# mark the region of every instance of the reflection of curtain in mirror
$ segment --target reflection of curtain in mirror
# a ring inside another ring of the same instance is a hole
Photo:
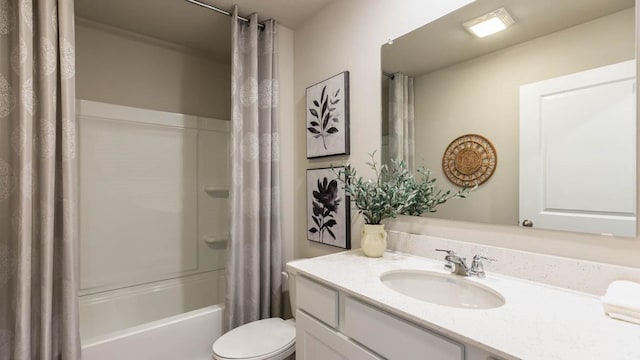
[[[396,73],[390,81],[389,86],[389,158],[403,160],[407,163],[408,167],[411,171],[415,171],[415,145],[414,102],[414,79],[401,73]]]

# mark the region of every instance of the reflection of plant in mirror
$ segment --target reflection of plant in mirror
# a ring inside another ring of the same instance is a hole
[[[417,216],[425,212],[435,212],[437,206],[444,203],[452,198],[465,198],[465,194],[475,189],[464,188],[455,193],[450,190],[446,191],[439,189],[435,183],[436,179],[431,177],[431,171],[421,166],[417,171],[419,176],[415,176],[409,171],[406,162],[392,158],[389,165],[378,165],[374,159],[375,152],[370,154],[371,162],[367,163],[376,174],[375,180],[364,180],[353,167],[346,165],[344,169],[337,172],[338,180],[342,182],[347,195],[349,195],[359,211],[364,217],[367,224],[379,224],[384,218],[394,218],[400,214]]]
[[[437,212],[436,207],[447,202],[450,198],[466,198],[466,194],[476,189],[477,185],[470,189],[465,187],[455,193],[450,190],[444,191],[436,185],[436,179],[431,177],[432,173],[430,169],[421,166],[416,169],[418,179],[411,183],[411,189],[415,191],[416,195],[411,203],[401,214],[406,215],[419,216],[426,212]]]
[[[333,124],[339,121],[337,117],[332,114],[336,109],[334,106],[340,102],[339,96],[340,90],[339,88],[332,97],[327,90],[327,86],[325,85],[322,90],[320,99],[313,100],[314,108],[310,108],[309,112],[317,119],[310,122],[310,127],[306,128],[311,134],[312,132],[314,138],[322,137],[324,148],[326,151],[327,147],[325,138],[340,131]]]

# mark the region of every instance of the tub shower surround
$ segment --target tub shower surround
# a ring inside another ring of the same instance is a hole
[[[229,157],[229,122],[221,120],[80,100],[77,104],[79,122],[80,206],[80,282],[79,299],[81,336],[84,344],[128,328],[222,302],[224,298],[224,271],[228,231]]]

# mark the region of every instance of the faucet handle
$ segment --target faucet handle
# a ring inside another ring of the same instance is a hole
[[[471,266],[470,273],[474,275],[479,278],[485,278],[486,276],[484,269],[484,266],[483,261],[493,262],[497,261],[494,259],[479,255],[475,255],[473,258],[472,264]]]
[[[453,250],[441,249],[435,249],[435,251],[442,252],[446,252],[448,256],[449,255],[455,255],[455,252]]]
[[[473,262],[482,261],[487,261],[492,263],[497,261],[496,259],[490,258],[483,256],[479,255],[475,255],[473,258]]]

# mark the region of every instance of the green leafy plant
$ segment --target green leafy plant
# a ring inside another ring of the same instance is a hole
[[[464,188],[454,193],[450,190],[444,191],[438,188],[430,170],[421,166],[416,171],[416,176],[413,175],[404,161],[392,159],[389,165],[376,163],[374,159],[375,152],[370,154],[371,162],[366,163],[375,173],[375,179],[366,180],[359,176],[353,167],[346,165],[343,170],[338,171],[334,170],[339,180],[343,185],[346,195],[350,196],[352,201],[363,216],[367,224],[379,224],[384,218],[394,218],[401,214],[418,216],[425,212],[435,212],[437,206],[443,204],[453,198],[464,198],[469,191],[473,191],[476,187],[472,189]]]

